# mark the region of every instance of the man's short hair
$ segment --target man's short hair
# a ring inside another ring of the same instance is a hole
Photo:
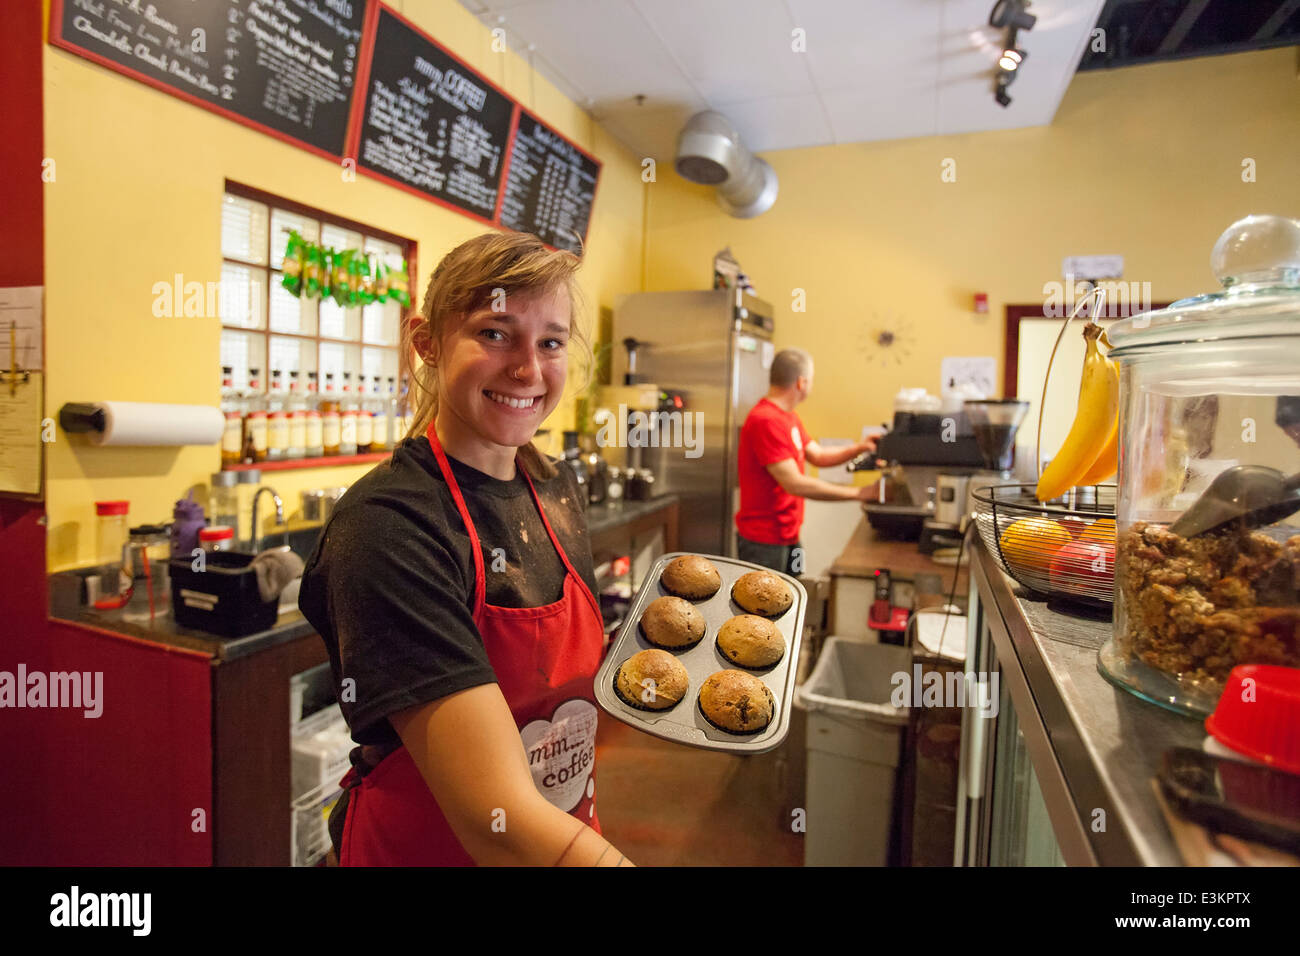
[[[801,349],[790,348],[779,351],[773,359],[770,371],[770,385],[781,388],[787,388],[796,384],[798,378],[811,376],[813,369],[813,361],[809,353]]]

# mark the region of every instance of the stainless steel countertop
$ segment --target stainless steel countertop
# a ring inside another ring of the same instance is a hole
[[[1090,616],[1033,597],[999,568],[976,534],[966,543],[972,550],[972,577],[1004,671],[1004,679],[1015,682],[1017,674],[1007,673],[1017,662],[1039,718],[1027,720],[1016,705],[1026,745],[1049,807],[1053,811],[1053,777],[1063,779],[1067,797],[1051,816],[1064,854],[1070,840],[1085,841],[1095,862],[1104,865],[1183,865],[1151,786],[1164,751],[1177,746],[1199,747],[1206,735],[1201,721],[1179,715],[1142,700],[1108,682],[1097,670],[1097,650],[1111,634],[1112,623],[1107,615]],[[1058,815],[1062,803],[1069,802],[1075,826],[1063,825]],[[1095,831],[1096,809],[1105,810],[1106,830]]]

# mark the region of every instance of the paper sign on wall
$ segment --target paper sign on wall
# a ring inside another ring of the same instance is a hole
[[[1072,256],[1064,258],[1062,264],[1062,276],[1072,276],[1077,280],[1093,280],[1114,279],[1122,277],[1124,266],[1124,257],[1120,255],[1093,255],[1091,256]]]
[[[39,495],[41,491],[41,474],[43,442],[42,422],[43,418],[42,287],[15,287],[0,289],[0,446],[5,452],[0,458],[0,493]]]
[[[996,382],[997,368],[996,359],[990,355],[976,357],[947,357],[942,360],[941,369],[940,392],[953,390],[963,385],[970,385],[977,389],[986,397],[996,397],[998,390]]]

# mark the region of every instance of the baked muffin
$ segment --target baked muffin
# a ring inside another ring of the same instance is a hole
[[[731,618],[718,630],[717,646],[725,658],[743,667],[756,669],[767,668],[777,663],[785,654],[785,640],[777,626],[768,619],[754,615],[739,615]]]
[[[731,592],[733,600],[742,608],[748,612],[770,618],[778,617],[789,609],[793,602],[793,595],[787,584],[774,574],[764,571],[754,571],[741,576],[734,584]]]
[[[694,606],[682,598],[666,596],[655,599],[647,606],[640,619],[639,626],[646,640],[659,647],[679,650],[692,647],[703,638],[706,627],[705,619]]]
[[[776,711],[774,698],[767,686],[755,676],[733,669],[727,669],[715,673],[706,679],[699,692],[699,707],[706,719],[717,728],[733,734],[753,734],[764,730],[771,723]]]
[[[616,672],[614,683],[617,696],[632,707],[645,710],[661,711],[670,709],[682,700],[689,686],[689,678],[685,667],[671,654],[662,650],[649,649],[639,652],[622,663]]]
[[[721,578],[719,572],[709,560],[697,555],[684,555],[673,560],[665,568],[661,576],[661,583],[666,590],[679,597],[694,600],[702,600],[712,597],[721,587]]]

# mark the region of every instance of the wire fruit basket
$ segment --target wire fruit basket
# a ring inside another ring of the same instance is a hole
[[[1117,485],[1109,484],[1075,487],[1059,504],[1037,502],[1033,484],[1013,484],[978,488],[971,494],[976,503],[974,519],[983,543],[1006,573],[1031,591],[1099,607],[1110,607],[1114,601]]]

